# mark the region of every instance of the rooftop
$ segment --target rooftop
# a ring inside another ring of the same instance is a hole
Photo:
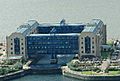
[[[93,26],[87,26],[87,24],[82,32],[94,32],[94,31],[96,27],[95,25]]]
[[[61,26],[61,25],[60,24],[61,23],[42,23],[44,24],[39,24],[40,27],[44,27],[57,26]],[[86,24],[80,23],[73,23],[75,24],[71,23],[65,23],[67,24],[63,25],[62,26],[77,26],[84,25]]]
[[[65,34],[31,34],[28,36],[69,36],[74,35],[72,36],[79,35],[81,34],[77,33],[67,33]]]
[[[16,32],[20,33],[24,33],[28,28],[18,28]]]
[[[96,32],[99,27],[103,27],[100,25],[103,25],[103,22],[99,19],[92,19],[92,21],[86,25],[83,31],[81,32]]]
[[[17,28],[16,32],[19,33],[24,34],[22,35],[27,35],[28,33],[28,31],[29,33],[31,29],[38,27],[39,23],[38,25],[37,21],[33,20],[30,20],[26,22],[22,25]]]
[[[93,19],[90,23],[84,24],[86,23],[66,23],[64,19],[59,23],[52,23],[54,24],[49,23],[45,23],[41,24],[37,23],[38,22],[34,20],[30,20],[25,23],[18,28],[17,27],[17,31],[15,32],[20,33],[24,35],[28,35],[31,30],[36,28],[37,29],[37,33],[36,35],[33,36],[38,36],[37,34],[41,34],[41,35],[46,34],[52,35],[50,34],[63,35],[67,35],[67,33],[74,33],[89,32],[96,32],[99,27],[101,27],[102,24],[103,26],[103,22],[99,19]],[[43,35],[45,36],[47,35]]]

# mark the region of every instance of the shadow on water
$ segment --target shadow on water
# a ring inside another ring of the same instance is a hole
[[[11,81],[84,81],[85,80],[75,79],[76,78],[66,77],[60,74],[44,74],[44,75],[41,74],[41,75],[28,75],[28,76],[24,76],[25,77],[19,78],[19,79],[11,80]],[[112,81],[112,80],[108,80],[108,81]],[[104,81],[101,79],[101,81]],[[95,81],[95,80],[92,80]],[[107,80],[106,80],[107,81]]]
[[[47,74],[43,75],[31,75],[25,76],[21,78],[13,80],[10,81],[81,81],[83,80],[79,80],[74,78],[66,77],[60,74],[50,74],[52,75],[48,74],[50,75]]]

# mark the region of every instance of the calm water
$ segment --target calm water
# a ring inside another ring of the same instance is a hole
[[[18,79],[12,80],[10,81],[84,81],[82,80],[69,77],[66,77],[62,75],[58,74],[54,75],[31,75],[23,77]],[[102,78],[101,81],[103,81]]]
[[[14,80],[11,81],[81,81],[83,80],[73,79],[75,78],[64,77],[63,75],[57,74],[55,75],[33,75],[25,76],[25,77]]]

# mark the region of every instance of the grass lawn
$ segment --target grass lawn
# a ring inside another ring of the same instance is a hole
[[[80,73],[88,75],[98,74],[96,72],[90,71],[84,71]]]
[[[115,75],[120,74],[120,71],[109,71],[108,75]]]
[[[91,71],[83,71],[82,74],[91,75],[103,75],[103,73],[101,74],[102,73],[98,73]],[[109,71],[109,73],[105,73],[105,75],[115,75],[120,74],[120,71]]]

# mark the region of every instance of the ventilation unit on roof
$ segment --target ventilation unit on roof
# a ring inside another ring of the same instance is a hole
[[[65,24],[65,19],[62,19],[60,22],[60,26],[66,25]]]

